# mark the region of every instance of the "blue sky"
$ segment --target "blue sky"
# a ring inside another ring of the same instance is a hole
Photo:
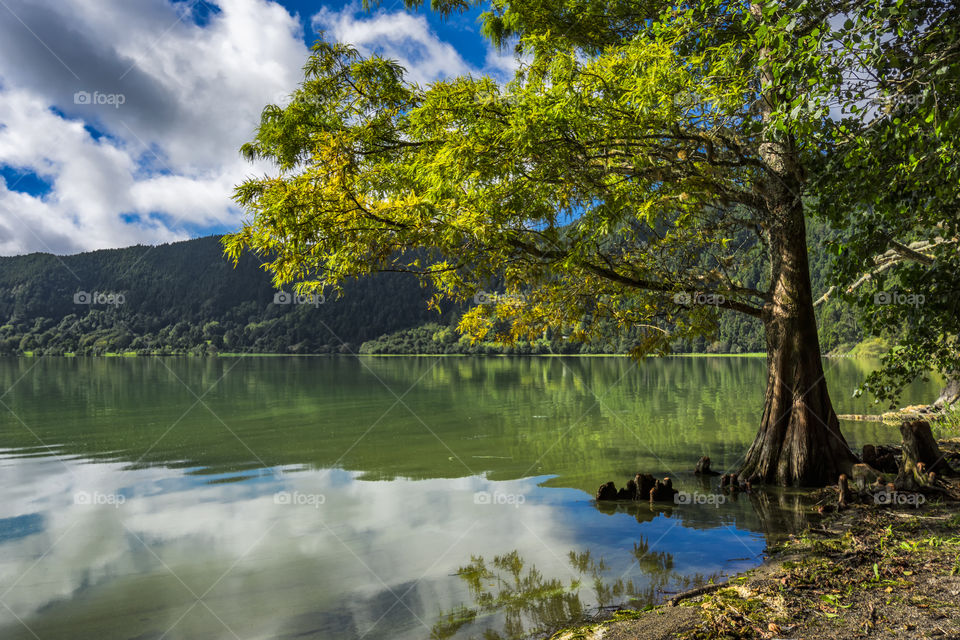
[[[312,2],[308,0],[5,0],[0,3],[0,256],[42,251],[62,254],[97,249],[166,242],[236,229],[243,215],[230,200],[233,186],[249,175],[270,171],[270,166],[245,163],[236,150],[250,138],[264,104],[281,101],[299,81],[301,67],[320,28],[331,38],[399,60],[408,70],[410,79],[423,83],[467,73],[509,77],[516,63],[510,52],[495,52],[479,34],[478,11],[443,19],[426,9],[407,11],[399,0],[388,0],[369,13],[356,2]]]

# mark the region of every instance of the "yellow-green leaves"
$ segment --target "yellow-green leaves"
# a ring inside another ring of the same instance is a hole
[[[306,77],[288,106],[265,108],[255,139],[242,150],[247,157],[274,161],[279,174],[251,179],[236,188],[236,199],[249,215],[244,228],[225,241],[231,258],[248,248],[261,254],[279,283],[298,281],[336,288],[343,279],[383,269],[411,271],[446,296],[467,299],[486,289],[497,296],[462,318],[461,329],[477,337],[513,340],[561,327],[583,338],[606,322],[653,326],[649,348],[662,351],[677,334],[710,331],[719,308],[692,308],[674,303],[674,295],[687,291],[720,293],[750,312],[761,294],[723,276],[716,263],[738,249],[728,239],[762,221],[767,212],[758,191],[768,170],[759,159],[757,147],[772,126],[790,129],[810,119],[809,100],[793,115],[783,106],[801,96],[792,95],[766,114],[756,107],[761,79],[759,61],[776,66],[774,76],[791,79],[809,61],[813,44],[799,45],[792,39],[802,25],[772,4],[764,5],[762,20],[743,19],[748,5],[705,0],[677,9],[618,0],[565,3],[532,0],[521,5],[503,4],[485,16],[485,32],[500,43],[511,37],[531,58],[504,87],[488,77],[451,78],[423,87],[410,83],[396,64],[337,43],[319,42],[304,69]]]

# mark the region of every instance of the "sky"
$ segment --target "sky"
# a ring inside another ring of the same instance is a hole
[[[311,45],[323,30],[326,39],[351,43],[364,53],[374,52],[399,61],[415,82],[426,83],[468,73],[508,77],[515,63],[510,52],[497,52],[480,35],[476,12],[443,19],[427,10],[407,11],[400,0],[385,0],[376,10],[364,11],[359,3],[297,0],[0,0],[0,256],[41,252],[64,254],[142,244],[156,244],[236,230],[244,214],[231,200],[233,188],[246,177],[272,171],[268,165],[244,161],[238,147],[251,139],[264,105],[283,102],[298,83]]]

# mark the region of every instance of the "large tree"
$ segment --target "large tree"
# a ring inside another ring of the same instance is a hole
[[[761,320],[766,331],[768,373],[764,409],[757,438],[743,460],[741,474],[759,481],[815,485],[832,482],[856,460],[841,433],[824,378],[808,266],[804,203],[809,170],[832,146],[829,99],[843,82],[842,69],[834,65],[828,17],[843,9],[837,2],[738,2],[701,0],[678,6],[632,0],[492,0],[483,17],[483,31],[499,46],[515,45],[526,60],[505,86],[488,77],[457,77],[422,87],[408,81],[396,63],[321,39],[305,67],[305,79],[286,106],[267,106],[254,141],[242,148],[247,157],[273,160],[278,173],[248,180],[237,188],[236,198],[250,215],[242,230],[226,239],[233,258],[249,248],[263,255],[278,284],[298,282],[301,289],[338,285],[346,278],[390,270],[416,272],[442,295],[468,300],[490,281],[503,282],[503,295],[484,300],[465,315],[459,328],[470,335],[508,341],[557,329],[583,339],[612,322],[648,328],[636,354],[666,353],[674,339],[713,332],[718,313],[740,313]],[[736,266],[754,254],[765,258],[768,273],[756,282],[738,279]],[[464,9],[468,2],[434,0],[436,11]]]

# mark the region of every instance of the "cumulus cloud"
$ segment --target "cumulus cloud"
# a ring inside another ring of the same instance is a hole
[[[261,167],[252,167],[238,156],[238,147],[251,136],[264,103],[277,102],[296,85],[307,52],[299,19],[277,4],[263,0],[222,0],[204,25],[195,20],[197,5],[154,0],[131,3],[120,0],[8,0],[0,24],[0,166],[14,167],[20,174],[36,174],[52,187],[46,195],[26,194],[12,179],[0,184],[0,251],[6,255],[31,251],[67,252],[186,238],[192,230],[236,225],[239,215],[230,200],[233,185]]]
[[[0,170],[7,168],[6,179],[0,176],[0,256],[36,251],[63,253],[144,243],[165,242],[238,226],[241,215],[230,199],[234,185],[249,175],[268,171],[269,166],[249,164],[238,156],[239,146],[251,138],[264,104],[282,102],[298,83],[308,51],[301,19],[273,0],[138,0],[4,0],[0,22]],[[323,9],[311,19],[312,28],[326,30],[327,36],[401,61],[415,82],[426,83],[465,73],[487,73],[505,80],[517,64],[511,54],[488,49],[486,59],[473,66],[449,43],[438,38],[425,17],[400,11],[364,13],[352,5],[338,11]],[[40,180],[50,186],[43,194],[23,187]]]
[[[365,55],[375,54],[398,61],[407,71],[407,78],[422,85],[445,78],[468,74],[489,74],[500,80],[508,80],[520,64],[512,51],[498,51],[488,44],[483,68],[470,65],[453,45],[440,39],[424,16],[400,12],[381,11],[371,15],[362,13],[355,4],[336,11],[324,8],[313,17],[312,23],[315,30],[324,32],[329,39],[351,44]]]
[[[370,16],[358,16],[354,7],[347,7],[339,12],[323,9],[313,17],[313,25],[316,30],[325,32],[329,38],[341,42],[350,43],[366,55],[375,54],[397,61],[407,69],[409,79],[419,83],[426,83],[447,77],[463,75],[471,71],[471,67],[451,44],[440,41],[432,31],[425,17],[403,13],[380,12]]]
[[[18,523],[18,536],[0,540],[0,583],[10,587],[0,610],[0,636],[21,638],[24,623],[44,637],[47,624],[55,628],[91,602],[117,613],[129,634],[178,638],[234,638],[228,627],[252,637],[289,637],[336,632],[376,638],[421,637],[424,631],[405,606],[395,604],[397,595],[423,620],[432,623],[439,610],[449,610],[470,598],[461,580],[450,576],[474,554],[490,556],[522,548],[525,560],[565,579],[568,573],[562,554],[576,543],[560,523],[565,516],[555,505],[535,503],[536,478],[495,483],[479,477],[413,481],[367,482],[356,479],[361,474],[337,470],[281,473],[252,482],[204,484],[163,466],[132,471],[121,463],[91,464],[33,458],[7,461],[0,468],[0,481],[12,490],[0,506],[0,524]],[[475,493],[481,489],[531,497],[521,510],[508,505],[476,504]],[[123,581],[133,575],[148,588],[150,613],[131,605]],[[219,618],[179,619],[194,600],[185,585],[204,598]],[[323,496],[322,503],[298,504],[291,498]],[[403,633],[390,624],[399,620],[407,626]],[[386,609],[396,609],[393,617],[380,620]],[[96,620],[85,631],[96,633]]]

